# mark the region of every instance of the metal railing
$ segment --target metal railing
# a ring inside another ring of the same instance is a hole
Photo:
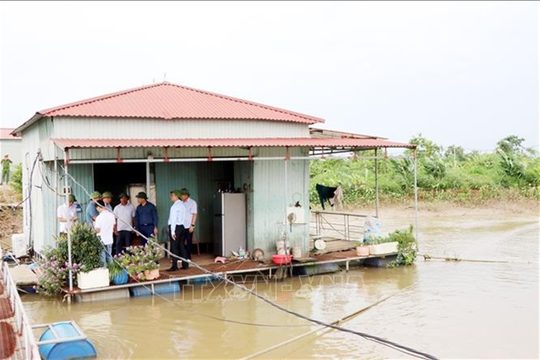
[[[333,237],[331,238],[353,241],[362,239],[364,232],[364,219],[370,215],[343,212],[327,211],[312,211],[310,227],[312,233],[319,237]]]
[[[19,336],[19,342],[21,339],[24,353],[24,359],[41,359],[39,351],[31,325],[25,311],[14,280],[10,273],[8,263],[3,262],[3,271],[5,287],[7,294],[9,297],[11,306],[13,310],[17,335]]]

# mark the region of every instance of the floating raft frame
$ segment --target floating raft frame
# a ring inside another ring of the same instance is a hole
[[[378,266],[386,261],[374,261],[374,260],[394,257],[398,253],[364,256],[356,256],[355,250],[326,254],[319,256],[320,260],[315,257],[302,258],[285,265],[262,264],[254,261],[254,267],[234,270],[214,271],[212,273],[227,277],[245,274],[258,274],[266,278],[270,278],[278,273],[288,270],[290,276],[297,274],[315,275],[338,270],[338,264],[345,264],[345,271],[349,271],[351,263],[363,263],[369,266]],[[146,295],[159,294],[164,288],[167,293],[179,292],[182,281],[191,284],[208,281],[218,280],[215,275],[202,272],[198,274],[187,274],[183,275],[181,271],[174,273],[166,273],[162,271],[159,279],[87,289],[74,288],[72,292],[67,289],[62,289],[65,294],[74,296],[76,301],[89,301],[104,300]],[[330,266],[326,264],[333,264],[336,266]]]

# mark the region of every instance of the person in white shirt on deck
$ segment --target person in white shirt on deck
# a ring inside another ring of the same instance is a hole
[[[171,247],[171,253],[174,255],[172,261],[172,267],[165,271],[178,271],[178,258],[175,256],[179,256],[186,260],[186,254],[184,244],[186,231],[184,225],[183,225],[185,217],[185,208],[180,198],[181,195],[179,190],[174,190],[169,193],[173,204],[170,209],[170,213],[168,221]],[[189,268],[188,262],[182,261],[182,270]]]
[[[123,250],[123,248],[131,247],[132,234],[132,230],[134,223],[135,212],[135,208],[132,204],[128,202],[127,194],[123,193],[119,195],[120,203],[115,207],[113,212],[117,218],[115,230],[116,240],[116,254],[120,254]]]
[[[113,261],[111,256],[112,252],[113,236],[114,229],[116,221],[114,214],[106,209],[103,205],[101,200],[97,208],[99,214],[96,218],[95,223],[95,230],[99,237],[104,247],[102,251],[102,265],[105,266]]]
[[[68,202],[63,204],[58,207],[57,212],[57,216],[59,223],[59,231],[60,235],[68,233],[71,229],[73,225],[77,220],[77,209],[75,204],[76,200],[75,196],[71,193],[68,197]]]
[[[197,219],[197,204],[194,200],[190,198],[190,192],[186,188],[180,189],[181,199],[185,208],[184,226],[186,230],[186,251],[187,259],[191,259],[193,236]]]

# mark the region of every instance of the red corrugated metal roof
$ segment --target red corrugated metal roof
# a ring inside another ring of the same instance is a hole
[[[183,86],[164,82],[101,96],[44,110],[37,113],[43,116],[103,117],[140,118],[171,119],[246,119],[284,121],[311,124],[325,121],[323,119],[291,111],[236,98]]]
[[[54,143],[62,149],[73,148],[114,148],[137,147],[287,147],[296,147],[355,148],[381,148],[385,147],[406,148],[414,148],[414,145],[379,139],[326,138],[259,138],[235,139],[227,138],[225,139],[53,139]]]
[[[13,128],[0,128],[0,139],[7,140],[18,140],[22,138],[18,137],[10,135],[15,129]]]

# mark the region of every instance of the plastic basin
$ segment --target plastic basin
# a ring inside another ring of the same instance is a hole
[[[288,264],[290,263],[292,259],[292,255],[273,255],[272,258],[273,263],[277,265],[283,265]]]

